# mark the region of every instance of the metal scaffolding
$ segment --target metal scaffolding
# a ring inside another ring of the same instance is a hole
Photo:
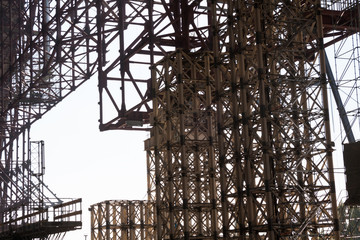
[[[324,48],[341,41],[358,32],[356,14],[349,6],[341,2],[341,9],[335,9],[339,2],[294,1],[187,1],[155,2],[130,1],[120,6],[114,0],[100,8],[105,19],[109,15],[105,9],[119,7],[121,17],[125,23],[112,39],[119,38],[120,57],[103,65],[108,66],[104,72],[117,71],[119,78],[100,77],[100,93],[111,99],[106,102],[101,97],[100,105],[103,105],[101,113],[105,115],[104,106],[114,104],[115,114],[107,124],[100,119],[104,129],[140,129],[127,123],[137,111],[145,111],[143,98],[134,104],[126,99],[130,81],[133,87],[146,84],[146,75],[151,79],[151,90],[148,86],[143,96],[151,97],[153,101],[152,109],[149,120],[144,115],[136,115],[138,123],[144,124],[148,122],[152,125],[151,138],[144,143],[148,154],[148,199],[155,202],[157,208],[156,222],[158,239],[218,238],[303,238],[339,239],[339,221],[337,215]],[[152,72],[150,77],[144,73],[144,81],[138,81],[125,76],[131,76],[137,64],[149,65]],[[114,102],[109,85],[113,80],[121,81],[121,101]],[[132,30],[132,23],[141,29],[138,37],[126,40]]]
[[[60,204],[64,201],[56,197],[46,186],[42,180],[43,169],[34,169],[33,163],[32,144],[30,140],[30,126],[96,72],[95,64],[97,59],[91,56],[96,53],[96,45],[90,42],[93,37],[89,34],[95,27],[95,15],[88,10],[95,5],[89,1],[65,1],[43,0],[38,1],[18,0],[0,0],[0,33],[1,37],[0,58],[0,72],[1,76],[0,95],[1,99],[0,108],[0,154],[1,158],[0,169],[0,221],[1,229],[0,233],[2,239],[13,238],[17,236],[23,239],[28,239],[56,234],[81,227],[81,220],[77,219],[70,220],[66,223],[65,218],[52,216],[53,208],[56,204]],[[76,211],[77,215],[81,212]]]
[[[89,209],[91,213],[91,226],[92,228],[91,239],[97,240],[108,239],[126,239],[133,240],[138,239],[145,240],[143,239],[150,240],[155,239],[154,222],[154,211],[155,209],[153,203],[146,201],[119,201],[111,200],[92,205]]]
[[[38,0],[0,0],[0,26],[1,42],[0,73],[1,77],[0,168],[0,223],[4,234],[15,224],[21,227],[32,214],[42,214],[46,206],[36,207],[29,202],[41,202],[47,197],[41,177],[43,173],[40,159],[31,159],[30,125],[97,72],[99,81],[100,130],[126,129],[131,130],[150,130],[152,136],[145,142],[148,168],[148,202],[109,201],[93,206],[93,239],[113,238],[202,239],[307,239],[311,238],[339,239],[340,235],[336,198],[328,97],[328,82],[329,68],[326,64],[325,47],[335,46],[334,90],[339,88],[346,115],[350,114],[357,119],[359,111],[358,91],[359,55],[358,32],[359,5],[358,1],[282,0],[221,1],[149,0]],[[38,195],[29,194],[30,187],[36,186],[40,189]],[[63,215],[54,215],[54,220],[74,216],[69,213]],[[117,224],[109,231],[110,215]],[[150,224],[147,233],[141,222]],[[29,170],[34,161],[38,163],[36,169]],[[121,205],[121,211],[116,210],[116,204]],[[356,122],[350,117],[350,126]],[[110,205],[114,211],[110,214]]]
[[[334,16],[331,21],[327,20],[327,29],[335,29],[328,34],[328,41],[327,45],[330,45],[327,50],[329,56],[332,56],[332,67],[334,74],[334,84],[338,90],[339,96],[343,102],[344,112],[339,111],[340,117],[347,116],[349,127],[342,122],[343,127],[339,127],[342,129],[341,136],[342,143],[346,142],[351,143],[359,140],[360,125],[359,118],[360,109],[359,102],[360,51],[359,47],[360,37],[359,8],[359,1],[342,1],[338,2],[329,3],[327,7],[332,11]],[[345,139],[349,132],[351,128],[354,135],[354,139]],[[342,30],[346,27],[346,31]]]
[[[154,108],[151,117],[151,122],[154,126],[151,132],[152,137],[146,142],[146,149],[151,155],[149,165],[154,166],[149,174],[154,175],[155,181],[154,189],[149,189],[150,199],[156,203],[157,215],[157,229],[158,239],[171,239],[181,236],[201,236],[206,237],[217,236],[221,226],[221,203],[218,197],[221,191],[219,183],[218,146],[216,136],[216,106],[214,102],[215,82],[212,76],[210,67],[214,62],[213,56],[208,52],[188,54],[180,50],[165,58],[159,63],[153,67],[153,83],[154,95],[153,104]]]
[[[268,239],[321,237],[325,239],[339,239],[339,234],[328,110],[322,17],[313,2],[302,1],[290,3],[272,1],[254,2],[227,1],[217,5],[208,5],[212,12],[213,44],[211,54],[200,60],[203,50],[187,53],[180,50],[173,54],[169,54],[153,68],[153,115],[151,119],[153,130],[148,149],[151,168],[156,189],[150,190],[157,207],[157,228],[159,239],[190,238],[264,238]]]
[[[7,196],[2,198],[1,205],[0,239],[9,240],[20,238],[23,239],[47,239],[50,237],[57,236],[59,240],[68,231],[80,229],[82,225],[81,218],[82,212],[81,199],[59,199],[44,182],[43,178],[45,166],[44,151],[44,141],[30,141],[26,138],[27,145],[25,149],[28,152],[23,155],[28,159],[19,163],[13,163],[11,172],[7,172],[1,171],[1,181],[7,185],[9,191]]]

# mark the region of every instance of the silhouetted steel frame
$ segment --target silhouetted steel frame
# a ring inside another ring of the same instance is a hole
[[[25,206],[22,211],[19,204],[26,200],[27,188],[31,187],[31,173],[25,176],[17,170],[27,163],[30,126],[64,98],[87,80],[95,73],[96,53],[95,37],[91,35],[95,28],[95,20],[89,9],[95,7],[94,3],[88,0],[48,1],[30,1],[18,0],[14,1],[2,0],[1,5],[2,16],[0,20],[2,41],[1,50],[1,109],[0,138],[1,144],[0,148],[2,180],[1,185],[1,222],[30,214],[35,206]]]
[[[180,48],[185,50],[198,49],[213,49],[211,24],[197,29],[195,20],[206,11],[199,13],[199,1],[188,2],[179,0],[169,1],[163,0],[156,2],[148,0],[144,1],[136,0],[125,1],[107,0],[98,0],[97,4],[98,12],[98,27],[97,31],[98,59],[100,106],[100,131],[121,129],[132,130],[149,130],[148,127],[130,126],[126,121],[133,120],[145,125],[148,124],[149,118],[148,114],[152,109],[150,101],[151,97],[151,84],[150,72],[146,69],[154,63],[154,59],[165,56],[167,52]],[[357,14],[357,10],[340,11],[320,9],[324,28],[324,37],[334,37],[334,39],[326,42],[324,46],[329,46],[357,32],[358,28],[354,27]],[[148,71],[147,77],[139,79],[132,76],[137,70],[131,66],[139,63],[137,57],[142,56],[141,62],[143,71]],[[114,51],[120,51],[115,60],[109,60],[108,56],[114,54]],[[118,49],[112,49],[111,44],[115,41],[119,41]],[[110,86],[116,82],[120,83],[120,90]],[[130,100],[135,94],[140,99],[134,103]],[[137,34],[132,31],[132,26],[140,27]],[[135,38],[128,40],[127,35],[136,34]],[[113,106],[113,112],[108,111],[109,105]],[[209,22],[212,13],[207,13]],[[130,88],[135,89],[133,94]],[[137,19],[143,19],[138,23]],[[315,53],[309,52],[309,56]],[[169,31],[164,34],[164,30]],[[108,97],[108,101],[103,100]]]
[[[142,79],[133,78],[133,74],[136,70],[131,69],[132,65],[141,63],[136,58],[142,56],[141,62],[145,72],[156,60],[177,48],[188,49],[201,48],[205,50],[210,48],[209,25],[198,28],[194,21],[208,11],[204,8],[197,11],[198,4],[195,0],[190,4],[186,1],[177,0],[169,1],[164,0],[157,2],[147,0],[143,1],[136,0],[124,1],[97,1],[98,15],[98,46],[103,46],[98,51],[98,62],[100,103],[100,130],[118,129],[137,130],[148,130],[147,128],[133,127],[126,124],[126,120],[136,120],[145,124],[149,121],[148,113],[152,111],[150,102],[151,98],[151,85],[150,70],[146,78]],[[132,105],[128,100],[131,95],[126,88],[126,83],[132,83],[131,87],[135,89],[140,100]],[[107,63],[107,56],[114,54],[113,50],[110,46],[115,41],[119,41],[118,49],[119,53],[118,57],[111,62]],[[108,102],[114,105],[114,113],[110,118],[105,118],[105,97],[109,98]],[[120,82],[121,97],[116,98],[117,93],[109,89],[109,83]],[[126,41],[127,35],[136,34],[128,30],[133,26],[141,27],[140,31],[130,43]],[[109,75],[116,68],[116,77]],[[145,86],[145,90],[141,91],[141,86]]]

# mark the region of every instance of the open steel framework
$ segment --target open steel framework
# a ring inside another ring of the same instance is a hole
[[[335,68],[336,86],[349,88],[350,92],[344,100],[345,109],[356,118],[359,112],[357,96],[358,61],[359,3],[355,0],[295,0],[291,1],[269,0],[236,1],[232,0],[211,1],[159,0],[0,0],[0,35],[1,114],[0,131],[0,180],[0,221],[3,234],[15,232],[13,226],[22,227],[33,215],[42,214],[42,210],[60,203],[58,199],[49,201],[45,204],[29,193],[35,184],[46,200],[40,170],[33,174],[29,126],[98,71],[99,80],[100,130],[124,129],[135,130],[152,130],[145,147],[148,154],[148,198],[155,203],[155,234],[157,239],[187,239],[248,238],[253,239],[310,238],[339,239],[339,233],[332,159],[332,143],[330,134],[325,47],[336,46],[335,57],[339,66],[343,60],[346,67],[342,73]],[[41,202],[42,206],[32,207],[31,202]],[[63,225],[64,232],[75,227]],[[64,219],[74,213],[53,219]],[[345,41],[349,41],[354,45],[349,48]]]
[[[331,62],[335,81],[335,85],[338,90],[341,99],[343,103],[343,107],[344,111],[340,111],[342,107],[338,106],[340,117],[346,115],[350,126],[346,128],[346,124],[341,124],[345,126],[339,128],[342,129],[342,142],[348,142],[358,141],[360,137],[357,133],[360,133],[360,127],[359,116],[360,112],[359,99],[360,55],[360,36],[359,31],[360,25],[358,20],[359,12],[358,1],[344,1],[330,6],[331,11],[336,17],[331,22],[327,21],[329,30],[335,26],[336,30],[331,33],[333,34],[324,34],[328,36],[328,56],[334,60],[329,62]],[[354,136],[353,141],[347,136],[350,128],[351,128]],[[348,9],[348,11],[343,11],[343,9]],[[334,93],[334,99],[336,99],[336,95]],[[353,34],[355,32],[358,34]]]
[[[13,239],[18,237],[22,239],[45,238],[51,235],[61,237],[61,233],[81,227],[81,206],[81,200],[75,200],[65,204],[63,199],[57,198],[46,186],[42,180],[43,170],[33,167],[38,159],[33,159],[33,145],[30,141],[30,126],[65,97],[93,75],[96,70],[96,57],[90,57],[97,51],[94,39],[90,33],[95,28],[95,14],[91,14],[90,8],[95,6],[93,1],[77,1],[71,0],[65,1],[43,0],[30,1],[26,0],[0,0],[0,33],[1,37],[0,58],[0,73],[1,77],[0,90],[1,101],[0,106],[0,154],[1,158],[0,171],[0,239]],[[61,209],[61,213],[56,212]]]
[[[336,203],[332,154],[333,146],[330,134],[325,47],[343,42],[359,32],[358,19],[359,4],[355,1],[141,1],[130,1],[125,2],[111,1],[98,5],[98,12],[101,17],[100,28],[104,34],[98,37],[98,44],[103,44],[99,58],[100,122],[102,130],[115,129],[144,129],[143,124],[151,123],[151,138],[146,141],[145,148],[148,153],[148,198],[156,203],[156,232],[158,239],[168,239],[267,238],[271,239],[288,238],[313,238],[336,239],[340,237]],[[356,47],[344,50],[355,53],[353,57],[343,57],[356,64]],[[356,78],[350,81],[352,92],[357,92]],[[111,49],[118,49],[120,54],[113,56],[109,54]],[[149,99],[153,99],[151,115],[148,115]],[[117,16],[112,12],[116,9],[120,12]],[[339,88],[345,81],[336,83]]]
[[[120,201],[113,200],[109,201],[106,201],[92,205],[89,209],[91,213],[91,224],[92,228],[91,239],[112,239],[147,240],[155,239],[154,230],[155,209],[153,203],[148,201],[139,201],[141,200],[131,201],[124,200]]]

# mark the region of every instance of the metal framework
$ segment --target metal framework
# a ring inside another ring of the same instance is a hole
[[[344,41],[358,32],[358,4],[354,1],[220,1],[216,2],[198,1],[128,1],[121,4],[115,0],[98,5],[98,13],[102,14],[101,29],[106,29],[99,43],[105,42],[99,80],[101,119],[101,129],[141,129],[142,124],[149,122],[153,125],[150,139],[146,141],[145,148],[148,153],[148,198],[156,203],[158,239],[197,238],[302,238],[319,237],[327,239],[338,239],[340,235],[337,215],[329,118],[325,47]],[[112,59],[106,56],[107,49],[118,49],[121,54]],[[153,108],[148,121],[147,114],[149,106],[147,96],[153,99]],[[137,102],[126,100],[135,92],[140,95]],[[112,115],[104,108],[114,104]],[[140,88],[141,84],[150,84],[151,88]],[[106,22],[113,22],[113,27],[106,28]],[[132,77],[132,73],[141,75],[143,79]],[[147,65],[152,69],[152,75],[148,76]],[[119,15],[112,13],[113,9],[119,9]],[[145,65],[139,73],[139,64]]]
[[[99,48],[98,62],[100,102],[100,130],[123,129],[148,130],[149,114],[152,110],[151,103],[151,91],[150,66],[163,57],[177,48],[192,49],[209,49],[211,36],[208,21],[208,11],[206,1],[149,1],[133,0],[127,1],[106,0],[97,2],[98,26],[98,36],[97,41]],[[120,54],[113,54],[118,50]]]
[[[90,10],[96,4],[89,0],[79,1],[71,0],[65,1],[43,0],[36,1],[20,0],[0,0],[0,33],[1,37],[0,58],[0,95],[1,99],[0,108],[0,154],[1,158],[0,169],[0,222],[2,239],[13,238],[18,234],[24,239],[54,234],[81,227],[81,220],[69,220],[68,225],[62,218],[57,220],[49,215],[50,208],[57,204],[61,204],[63,200],[56,198],[52,192],[47,189],[42,181],[42,169],[33,169],[31,156],[30,129],[31,124],[37,120],[90,77],[96,70],[96,48],[94,37],[89,33],[95,29],[95,16]],[[29,229],[22,229],[21,225],[29,224]],[[44,234],[44,230],[40,226],[48,227]]]
[[[274,1],[248,2],[229,1],[220,5],[208,5],[212,11],[213,47],[211,56],[214,60],[205,64],[196,63],[196,57],[180,52],[166,57],[152,75],[154,92],[153,105],[153,161],[155,180],[155,199],[158,211],[157,222],[159,239],[190,238],[194,237],[215,238],[265,238],[272,239],[321,237],[327,239],[339,239],[339,234],[332,160],[326,84],[322,18],[315,2],[305,1],[286,3]],[[200,188],[202,181],[209,186]],[[200,147],[199,141],[203,140],[204,146]],[[203,118],[196,119],[200,115],[208,116]],[[205,66],[196,68],[190,65]],[[221,16],[227,16],[226,22]]]
[[[151,136],[144,145],[148,155],[148,201],[155,203],[155,214],[150,203],[134,202],[107,202],[94,206],[94,238],[114,238],[201,239],[274,239],[307,238],[339,239],[340,235],[337,211],[330,130],[325,47],[334,45],[336,64],[341,65],[342,58],[346,63],[343,73],[335,68],[336,86],[351,89],[340,96],[344,101],[345,111],[357,118],[359,113],[358,88],[357,81],[359,68],[358,25],[359,5],[358,1],[297,0],[291,1],[269,0],[236,1],[134,0],[123,1],[117,0],[0,0],[0,74],[1,78],[0,93],[0,157],[0,222],[4,236],[10,231],[14,223],[20,228],[29,218],[62,201],[46,199],[48,205],[35,205],[48,197],[41,179],[43,173],[39,159],[31,157],[30,126],[97,71],[99,79],[100,130],[126,129],[131,130],[151,130]],[[127,219],[130,223],[109,231],[109,208],[112,203],[128,210],[114,211],[111,215],[114,221]],[[34,228],[32,236],[22,231],[23,237],[39,237],[35,234],[43,230]],[[147,220],[149,229],[145,232],[141,221]],[[39,190],[30,195],[28,190],[36,185]],[[54,216],[54,220],[74,216],[70,213],[62,217]],[[140,223],[140,231],[133,225],[134,220]],[[351,40],[353,46],[349,47],[344,43]],[[75,228],[69,225],[64,231]],[[39,163],[35,169],[33,162]]]
[[[216,106],[214,102],[215,82],[212,76],[210,67],[214,62],[213,56],[208,52],[188,54],[180,50],[170,55],[158,64],[159,68],[153,67],[153,80],[154,97],[153,101],[154,109],[151,117],[153,126],[152,136],[146,144],[147,151],[153,156],[150,163],[153,167],[150,173],[156,179],[154,189],[149,189],[150,199],[156,202],[157,216],[157,229],[158,239],[173,239],[182,236],[186,238],[197,236],[208,237],[217,236],[221,228],[221,206],[219,196],[221,191],[219,183],[218,146],[216,137]]]
[[[344,129],[341,134],[342,135],[341,139],[343,143],[346,142],[351,143],[359,140],[360,125],[359,118],[359,82],[360,67],[359,63],[360,57],[359,45],[360,39],[360,24],[358,20],[359,16],[359,1],[342,1],[335,3],[329,4],[328,8],[333,14],[332,21],[328,21],[328,29],[335,28],[336,30],[328,34],[328,45],[332,44],[332,46],[328,48],[328,55],[333,58],[332,65],[334,77],[334,84],[338,90],[340,99],[342,99],[344,111],[341,112],[341,107],[338,106],[340,117],[347,116],[348,118],[348,125],[342,121],[343,126],[339,129]],[[348,138],[349,133],[351,128],[354,135],[354,139]]]
[[[144,240],[145,239],[150,240],[155,239],[154,222],[155,209],[153,203],[146,201],[117,201],[113,200],[111,201],[106,201],[92,205],[90,208],[91,216],[91,239],[97,240],[108,239]]]
[[[27,139],[29,151],[26,155],[29,159],[14,167],[11,173],[13,177],[8,184],[11,198],[3,199],[2,206],[7,208],[2,208],[1,214],[2,220],[0,224],[0,238],[6,240],[10,240],[18,238],[25,239],[32,239],[36,238],[43,239],[47,239],[55,236],[59,239],[64,236],[67,231],[79,229],[82,225],[81,217],[82,213],[81,199],[60,199],[44,184],[43,177],[45,168],[44,149],[44,141],[30,141]],[[2,179],[7,176],[2,173]]]
[[[307,70],[304,63],[307,59],[305,51],[296,56],[304,61],[301,66],[294,62],[290,66],[287,58],[288,48],[278,54],[279,48],[270,54],[273,69],[261,69],[255,64],[243,78],[232,74],[237,72],[237,67],[254,64],[254,56],[258,55],[259,46],[252,46],[246,54],[252,59],[243,58],[239,65],[233,63],[233,69],[226,53],[218,63],[208,60],[204,67],[191,67],[201,65],[195,61],[196,57],[180,52],[162,62],[154,85],[155,93],[153,101],[154,107],[153,140],[155,175],[155,199],[157,207],[157,227],[159,239],[164,239],[202,237],[231,239],[229,238],[306,238],[313,236],[328,238],[339,237],[336,225],[336,205],[335,192],[331,192],[333,181],[333,174],[325,175],[322,171],[332,172],[330,143],[325,141],[326,128],[325,124],[323,98],[315,97],[325,93],[320,82],[320,70],[317,61],[305,62],[311,66]],[[315,24],[304,24],[314,28]],[[299,46],[295,49],[307,49]],[[261,79],[258,71],[263,73]],[[261,9],[269,9],[270,5]]]

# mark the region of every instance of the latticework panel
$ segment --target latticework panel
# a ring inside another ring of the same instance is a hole
[[[342,119],[346,115],[347,116],[349,127],[343,119],[340,128],[341,133],[336,132],[341,135],[341,142],[352,142],[360,140],[360,117],[359,93],[360,67],[360,26],[359,22],[360,6],[358,1],[354,0],[348,0],[346,1],[327,1],[327,9],[328,9],[335,13],[333,18],[327,24],[327,28],[329,29],[329,33],[325,35],[326,39],[327,53],[334,77],[334,86],[338,91],[343,106],[336,105],[340,112],[335,114],[335,116],[339,114]],[[348,134],[352,129],[352,133]]]
[[[154,215],[154,204],[149,201],[121,201],[111,200],[92,205],[90,208],[91,214],[91,240],[128,240],[149,239],[147,240],[155,239],[154,222],[153,223]]]
[[[128,1],[102,0],[97,2],[98,24],[98,37],[97,42],[100,47],[98,52],[100,104],[100,130],[119,129],[129,129],[146,130],[149,122],[149,114],[152,110],[151,101],[151,83],[149,67],[163,57],[179,48],[190,50],[199,49],[209,49],[212,44],[212,37],[209,19],[209,1],[188,1],[176,0],[152,1],[132,0]],[[219,21],[226,19],[224,3],[220,0],[217,4],[217,16]],[[227,28],[224,23],[222,29]]]
[[[32,1],[18,0],[14,1],[4,0],[0,4],[1,17],[0,22],[1,55],[0,60],[0,95],[1,99],[0,106],[0,155],[1,159],[0,168],[1,175],[0,208],[0,223],[8,223],[29,215],[49,206],[58,203],[59,199],[48,199],[54,195],[50,193],[46,198],[47,189],[36,174],[32,172],[30,158],[29,132],[30,126],[96,72],[95,63],[97,58],[93,56],[97,47],[89,42],[94,38],[90,35],[95,28],[95,15],[90,10],[95,4],[87,0],[73,1],[60,1],[50,0]],[[34,206],[33,201],[38,202],[44,196],[44,200],[39,202],[40,206]],[[5,226],[7,229],[12,226]]]
[[[89,10],[95,5],[87,1],[28,1],[19,0],[15,1],[2,1],[1,10],[6,17],[1,18],[2,34],[1,81],[1,115],[2,119],[1,130],[2,143],[1,150],[5,149],[23,130],[40,117],[97,71],[93,65],[97,58],[90,59],[91,54],[96,51],[96,46],[90,44],[91,37],[90,32],[94,30],[94,14]]]
[[[234,17],[232,33],[229,38],[229,44],[235,47],[229,52],[232,79],[232,88],[228,95],[224,89],[223,109],[225,114],[222,121],[226,125],[227,115],[240,120],[239,129],[232,129],[231,125],[224,126],[225,130],[222,138],[224,142],[223,157],[230,167],[224,167],[224,171],[238,168],[225,146],[240,146],[235,138],[229,139],[229,133],[240,131],[242,149],[231,148],[231,152],[244,152],[244,163],[238,173],[243,174],[245,180],[240,179],[241,175],[229,180],[236,186],[245,186],[242,202],[246,204],[232,220],[231,214],[228,222],[229,230],[236,230],[236,223],[244,214],[250,219],[237,223],[249,228],[249,235],[269,238],[282,237],[280,238],[320,236],[330,238],[337,234],[336,207],[333,185],[333,172],[326,176],[324,172],[332,171],[331,146],[329,131],[325,73],[323,55],[321,18],[315,11],[315,2],[307,1],[284,3],[280,1],[264,2],[257,4],[234,3],[233,7],[237,8],[240,15]],[[228,190],[225,195],[229,205],[235,200],[232,196],[236,191],[234,187],[230,195]],[[236,96],[243,97],[239,105],[236,100],[226,106],[226,98],[235,99]],[[246,50],[241,54],[236,54],[236,48]],[[243,9],[247,9],[253,14],[247,15]],[[240,230],[240,235],[246,236],[245,231]],[[247,96],[241,96],[238,91],[242,92]],[[238,117],[238,112],[242,112],[242,116]],[[250,220],[253,213],[256,217]],[[229,233],[229,237],[237,235]],[[237,105],[240,109],[236,110]]]
[[[327,98],[322,19],[316,1],[302,1],[287,3],[279,1],[245,2],[237,1],[227,1],[225,11],[228,17],[224,23],[217,20],[222,16],[214,14],[210,26],[214,29],[213,42],[213,51],[189,53],[180,50],[167,56],[153,68],[153,97],[152,136],[150,140],[152,167],[149,179],[155,179],[155,189],[150,190],[159,211],[157,220],[159,235],[165,238],[232,238],[279,239],[320,237],[326,239],[339,238],[337,216]],[[219,9],[215,4],[210,6],[212,13],[218,13]],[[212,208],[193,206],[204,206],[208,203],[213,203]],[[203,228],[199,221],[210,224]],[[197,192],[197,186],[201,186],[201,192]],[[201,111],[204,115],[197,121]]]
[[[217,236],[220,228],[219,221],[221,217],[219,213],[220,202],[217,196],[220,190],[218,186],[219,168],[216,162],[217,155],[216,148],[215,116],[213,100],[214,86],[214,81],[210,71],[210,65],[214,62],[211,54],[205,52],[200,54],[187,54],[179,50],[175,53],[170,55],[153,68],[154,100],[154,111],[152,117],[153,128],[151,137],[148,141],[148,151],[154,151],[153,161],[154,169],[149,173],[155,175],[156,182],[155,189],[152,193],[152,198],[156,200],[157,212],[158,233],[161,238],[169,239],[176,238],[181,236],[185,238],[197,236],[210,237]]]

